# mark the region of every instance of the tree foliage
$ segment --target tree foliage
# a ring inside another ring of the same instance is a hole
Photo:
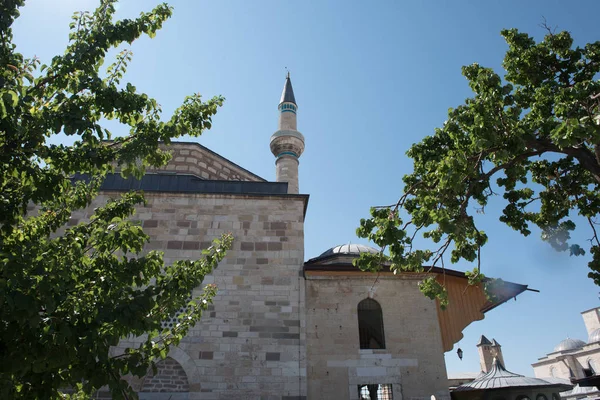
[[[132,192],[98,207],[89,221],[65,228],[73,211],[90,206],[105,176],[117,167],[127,176],[143,174],[144,166],[162,166],[169,160],[169,154],[159,149],[159,144],[184,135],[198,136],[211,125],[211,118],[224,101],[220,96],[203,103],[199,94],[188,97],[166,122],[161,119],[161,110],[156,101],[140,92],[131,84],[121,82],[131,57],[130,50],[123,50],[109,68],[102,68],[107,51],[145,35],[153,37],[173,11],[165,3],[135,19],[113,21],[115,0],[103,0],[93,13],[83,12],[74,14],[67,50],[46,65],[17,53],[10,27],[19,15],[23,0],[5,0],[0,3],[0,398],[58,398],[60,388],[71,387],[88,394],[108,384],[114,398],[136,397],[121,376],[128,374],[144,376],[155,359],[166,357],[169,347],[176,344],[197,321],[216,291],[211,285],[190,302],[190,295],[223,257],[232,237],[226,235],[200,254],[197,261],[180,261],[165,266],[161,252],[142,250],[149,237],[129,218],[144,201],[142,193]],[[116,356],[110,356],[109,349],[126,336],[141,336],[145,338],[138,347]],[[101,124],[106,119],[118,120],[129,134],[115,138]],[[189,310],[181,315],[173,328],[162,329],[160,325],[187,304]],[[51,138],[60,133],[74,138],[74,145],[51,144]],[[74,181],[70,178],[78,173],[85,174],[91,179]],[[37,211],[27,213],[33,203]]]
[[[479,266],[481,249],[489,238],[476,224],[473,211],[483,213],[491,197],[502,196],[505,205],[499,220],[527,237],[531,232],[531,225],[540,228],[543,240],[559,251],[567,251],[576,256],[585,254],[584,247],[589,249],[591,256],[589,277],[600,285],[600,247],[597,218],[600,211],[600,82],[597,75],[600,70],[600,42],[589,43],[582,47],[574,46],[572,36],[567,32],[556,33],[548,29],[548,33],[539,44],[527,34],[511,29],[500,32],[509,46],[503,62],[504,78],[488,68],[475,64],[463,67],[462,71],[475,95],[448,112],[448,120],[430,136],[413,145],[407,154],[414,160],[414,171],[403,178],[404,186],[403,193],[398,202],[389,206],[372,208],[370,218],[361,220],[357,234],[390,251],[379,255],[363,254],[357,263],[364,269],[376,270],[382,259],[389,260],[394,270],[423,271],[423,265],[443,265],[445,253],[449,250],[451,263],[463,260],[477,263],[477,267],[468,274],[472,283],[483,280]],[[590,243],[573,243],[570,234],[576,227],[574,220],[578,214],[590,229]],[[432,278],[422,282],[421,289],[428,296],[446,301],[445,289]],[[417,233],[439,245],[435,250],[413,248]]]

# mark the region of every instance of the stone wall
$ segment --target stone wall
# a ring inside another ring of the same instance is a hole
[[[171,358],[167,357],[156,364],[157,372],[156,374],[150,373],[144,380],[141,388],[141,392],[189,392],[189,385],[186,374],[182,367],[178,362]]]
[[[588,310],[581,313],[582,315],[588,336],[594,331],[600,328],[600,308],[593,308],[595,309]]]
[[[196,143],[173,143],[165,148],[171,152],[172,158],[166,166],[159,168],[147,168],[147,172],[164,172],[186,174],[192,174],[204,179],[217,180],[254,181],[260,182],[265,180],[206,148]]]
[[[302,331],[304,324],[304,287],[301,273],[304,255],[304,242],[303,231],[306,196],[289,196],[211,195],[203,194],[191,195],[146,193],[147,207],[141,207],[133,218],[140,221],[151,240],[146,249],[162,250],[167,264],[179,259],[194,259],[200,257],[200,250],[210,245],[211,240],[229,231],[235,238],[233,247],[219,266],[203,283],[215,283],[220,291],[201,321],[169,356],[181,364],[189,382],[190,399],[305,399],[306,392],[305,337]],[[89,217],[93,209],[115,194],[105,193],[98,197],[90,208],[73,215],[72,225]],[[116,352],[135,345],[136,340],[122,342]]]
[[[546,358],[541,359],[532,365],[534,371],[534,375],[539,378],[552,377],[570,379],[572,373],[577,380],[585,377],[583,369],[589,369],[589,361],[596,374],[600,373],[600,343],[593,343],[585,346],[580,350],[573,351],[566,354],[558,352],[550,355]]]
[[[308,398],[312,400],[323,399],[358,399],[358,384],[392,384],[393,399],[428,399],[434,394],[439,400],[449,398],[440,331],[435,302],[428,299],[417,289],[417,277],[394,276],[380,276],[375,284],[376,276],[357,273],[335,274],[311,272],[307,277],[306,288],[307,360]],[[379,303],[382,309],[386,348],[379,350],[360,349],[357,313],[357,303],[370,296]]]

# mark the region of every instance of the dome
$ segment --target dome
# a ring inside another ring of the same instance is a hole
[[[521,388],[525,387],[550,388],[554,388],[558,391],[563,391],[571,388],[572,385],[563,383],[553,382],[537,378],[527,377],[507,371],[498,359],[494,357],[491,368],[487,373],[482,373],[474,380],[457,387],[453,391],[474,391],[496,389]]]
[[[588,339],[588,343],[592,343],[599,342],[600,340],[600,328],[598,328],[590,333]]]
[[[370,253],[374,254],[379,253],[379,250],[369,246],[358,244],[346,244],[344,245],[339,245],[331,248],[322,253],[318,258],[334,255],[353,255],[357,256],[361,253]]]
[[[581,348],[587,344],[581,340],[568,338],[559,343],[554,349],[554,352],[565,351],[573,350]]]

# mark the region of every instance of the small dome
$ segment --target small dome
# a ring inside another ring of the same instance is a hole
[[[340,255],[357,255],[357,256],[361,253],[370,253],[375,254],[379,252],[379,250],[369,246],[358,244],[346,244],[344,245],[339,245],[331,248],[322,253],[318,258],[320,258],[337,254]]]
[[[559,343],[554,349],[554,352],[562,351],[566,351],[573,350],[581,348],[587,344],[581,340],[568,338]]]
[[[591,332],[588,338],[588,343],[592,343],[599,342],[600,340],[600,328],[597,329]]]

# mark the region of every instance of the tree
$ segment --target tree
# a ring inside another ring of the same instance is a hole
[[[403,178],[404,192],[395,205],[372,208],[370,218],[361,220],[357,235],[369,239],[383,248],[380,255],[363,254],[357,263],[363,269],[376,270],[382,259],[389,261],[393,270],[423,271],[423,264],[443,265],[445,252],[450,249],[450,260],[454,263],[461,259],[478,264],[469,274],[471,283],[481,282],[484,277],[479,268],[481,249],[489,237],[476,226],[473,210],[483,214],[490,198],[501,195],[506,204],[499,220],[527,237],[531,232],[530,228],[533,224],[541,229],[543,239],[558,251],[568,251],[575,256],[586,254],[581,244],[572,243],[570,234],[575,228],[574,216],[579,215],[591,229],[589,249],[591,256],[589,277],[600,286],[600,247],[597,218],[600,210],[600,82],[597,78],[600,70],[600,42],[589,43],[582,47],[574,47],[571,35],[567,32],[554,33],[551,29],[539,44],[527,34],[511,29],[500,32],[509,46],[502,65],[505,70],[503,79],[491,69],[475,64],[463,67],[462,71],[474,93],[465,103],[448,111],[448,120],[434,134],[413,145],[407,154],[414,160],[414,171]],[[447,300],[444,288],[431,277],[421,283],[421,290],[431,298],[439,298],[444,306]],[[437,244],[435,250],[416,249],[415,238],[420,233]]]
[[[161,111],[156,101],[137,91],[133,85],[120,83],[132,52],[123,50],[105,71],[101,68],[108,50],[146,35],[153,37],[173,11],[164,3],[132,20],[113,21],[115,0],[103,0],[93,13],[83,12],[74,14],[67,50],[46,65],[17,53],[12,40],[11,25],[19,15],[23,0],[5,0],[0,3],[0,398],[58,398],[61,388],[70,387],[88,394],[107,384],[114,398],[134,398],[135,394],[121,377],[127,374],[143,376],[156,359],[165,357],[170,347],[176,344],[197,321],[216,291],[215,286],[208,285],[200,296],[189,301],[190,294],[223,257],[232,240],[227,234],[201,253],[197,261],[181,261],[165,266],[160,251],[142,252],[148,236],[129,218],[144,200],[142,193],[131,192],[97,209],[90,221],[64,229],[73,211],[90,206],[106,174],[118,167],[125,176],[142,176],[145,166],[162,166],[169,160],[168,153],[160,150],[159,144],[184,135],[198,136],[211,126],[211,118],[224,101],[220,96],[203,103],[199,95],[188,96],[167,122],[161,121]],[[146,337],[142,344],[118,356],[109,356],[109,348],[130,335]],[[130,131],[126,136],[114,137],[101,125],[104,119],[115,119]],[[187,304],[188,308],[172,329],[162,329],[160,325]],[[72,146],[50,144],[49,139],[60,133],[77,138]],[[85,174],[89,179],[72,180],[74,174]],[[37,212],[27,212],[30,204],[38,205]]]

